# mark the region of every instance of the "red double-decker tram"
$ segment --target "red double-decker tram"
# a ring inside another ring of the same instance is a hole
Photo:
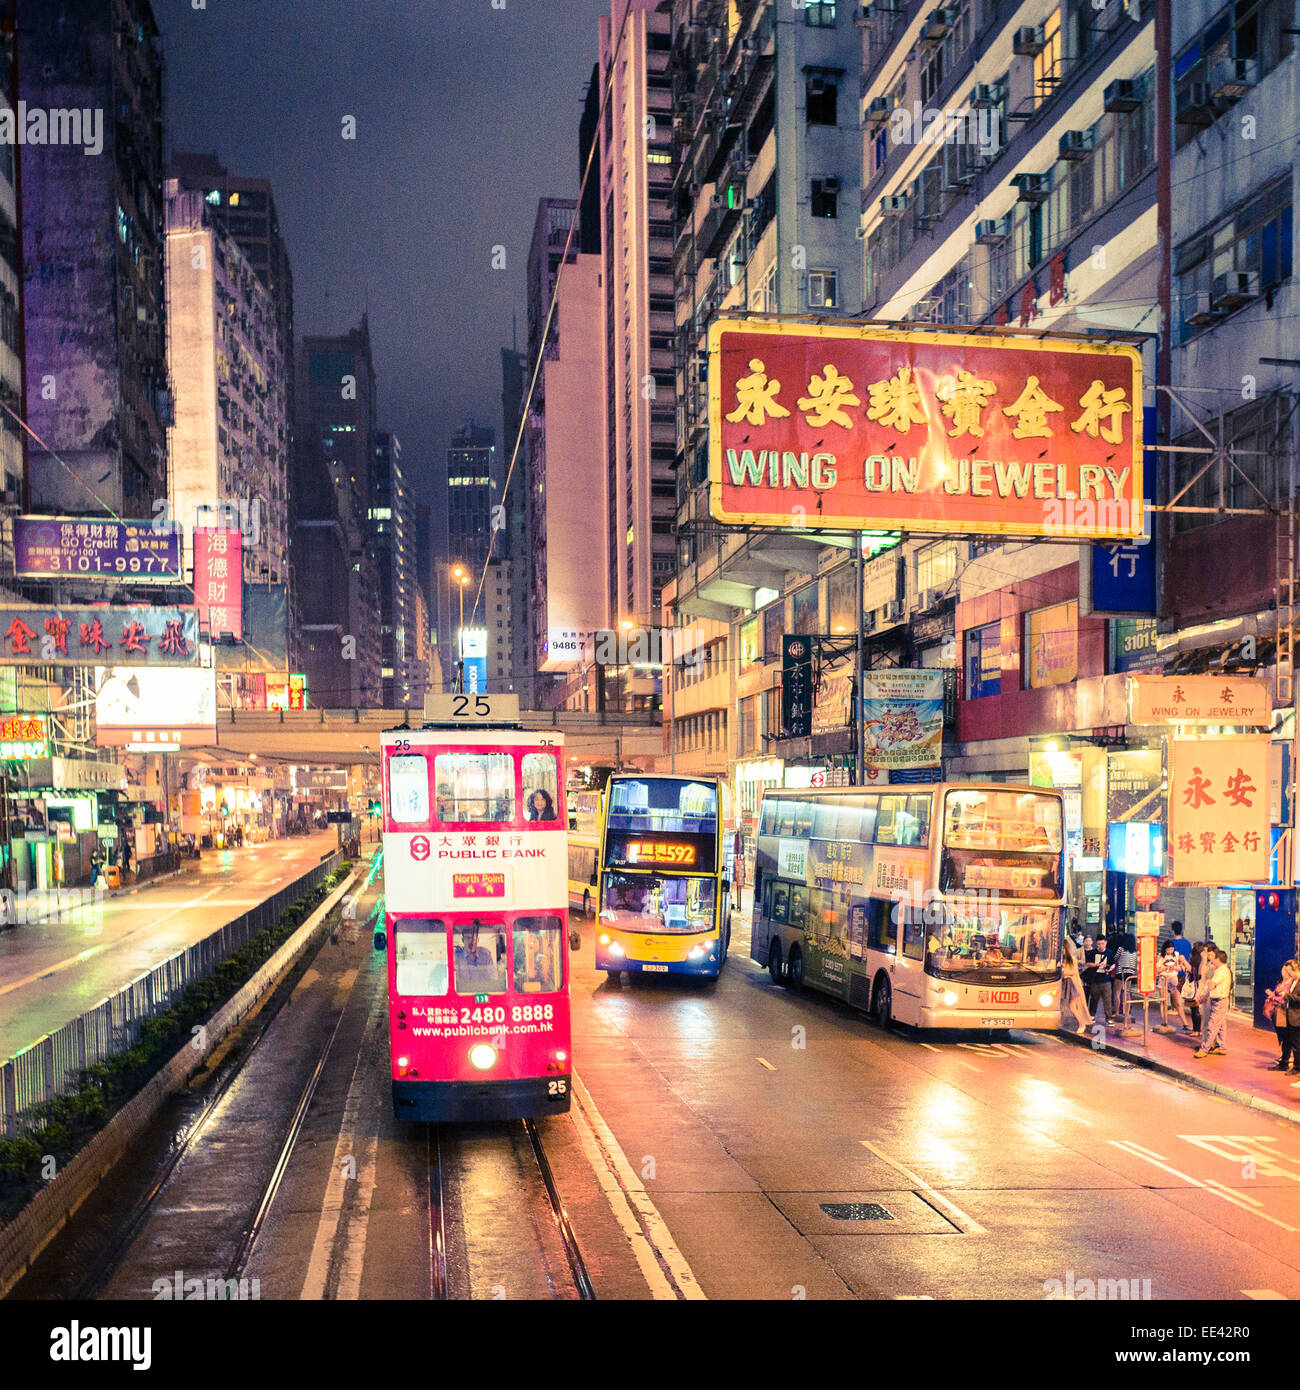
[[[519,728],[517,696],[467,694],[430,697],[423,728],[387,730],[382,737],[385,903],[393,1101],[397,1118],[415,1121],[476,1121],[534,1117],[569,1110],[571,1068],[569,1003],[567,823],[562,737],[529,733]]]

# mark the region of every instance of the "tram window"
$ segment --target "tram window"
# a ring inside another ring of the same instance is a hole
[[[393,755],[389,761],[389,815],[397,824],[426,824],[429,819],[429,783],[427,759],[421,754]]]
[[[446,753],[435,758],[435,776],[438,820],[448,824],[509,822],[514,816],[514,761],[509,753]]]
[[[526,820],[532,821],[555,821],[557,816],[558,788],[557,760],[552,753],[529,753],[522,758],[522,780]]]
[[[562,923],[560,918],[551,916],[528,916],[515,919],[513,931],[514,953],[514,990],[520,993],[552,993],[561,989],[563,980],[562,951]]]
[[[505,993],[507,986],[507,961],[506,932],[498,925],[474,922],[455,928],[454,967],[455,993],[462,995],[492,995]]]
[[[446,924],[439,919],[407,919],[394,923],[396,970],[396,994],[408,997],[440,997],[448,994],[448,946]]]

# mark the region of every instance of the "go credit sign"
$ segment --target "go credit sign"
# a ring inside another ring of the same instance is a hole
[[[899,529],[914,532],[1006,534],[1096,539],[1132,538],[1143,534],[1141,358],[1135,346],[1063,339],[965,334],[764,320],[715,320],[709,332],[710,502],[712,516],[723,523],[821,529]]]

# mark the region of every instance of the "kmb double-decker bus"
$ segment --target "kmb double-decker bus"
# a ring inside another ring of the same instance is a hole
[[[1059,792],[1011,784],[939,783],[923,790],[770,790],[763,797],[757,846],[751,957],[769,968],[774,982],[817,988],[867,1011],[882,1027],[895,1020],[922,1028],[1055,1028],[1059,1026],[1063,884],[1063,801]]]
[[[731,853],[727,789],[719,778],[634,773],[611,775],[605,794],[599,880],[595,965],[615,977],[620,971],[686,974],[717,978],[725,961],[730,939]]]
[[[567,925],[567,828],[562,737],[524,732],[519,726],[517,696],[469,694],[429,697],[424,727],[391,729],[382,735],[384,865],[393,1102],[398,1119],[427,1121],[511,1119],[568,1111],[571,1075]]]

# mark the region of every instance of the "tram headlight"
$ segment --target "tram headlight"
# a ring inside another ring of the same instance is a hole
[[[952,991],[947,991],[942,998],[946,1007],[954,1007],[958,1002],[958,995]]]
[[[397,1065],[399,1069],[404,1071],[409,1065],[409,1057],[399,1057],[397,1060]]]
[[[1038,1001],[1041,1008],[1045,1009],[1051,1007],[1054,999],[1054,994],[1050,991],[1044,991],[1039,997]]]
[[[556,1059],[561,1062],[567,1060],[567,1053],[564,1051],[557,1051],[555,1054]]]
[[[490,1044],[480,1043],[473,1046],[469,1052],[469,1060],[476,1069],[483,1071],[491,1069],[497,1060],[497,1052]]]

